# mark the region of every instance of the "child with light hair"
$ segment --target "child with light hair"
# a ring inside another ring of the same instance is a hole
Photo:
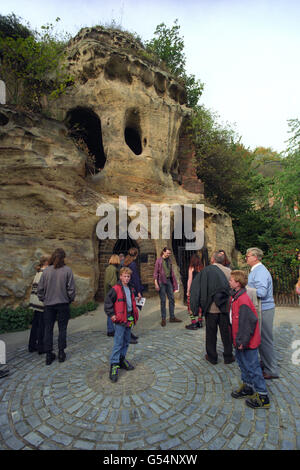
[[[115,326],[114,342],[110,359],[110,372],[109,376],[112,382],[117,382],[120,368],[127,370],[133,370],[134,366],[126,359],[126,356],[130,341],[131,335],[131,328],[138,320],[139,315],[134,294],[133,289],[128,286],[131,278],[131,269],[127,267],[122,267],[120,271],[119,281],[109,291],[105,299],[104,308],[105,312],[111,319]]]
[[[232,337],[235,348],[235,356],[241,371],[242,384],[239,388],[231,393],[232,397],[237,399],[242,398],[246,398],[246,404],[252,408],[270,408],[270,403],[264,378],[260,365],[258,355],[258,349],[261,340],[259,327],[258,316],[254,305],[248,295],[246,290],[247,280],[247,274],[243,271],[239,270],[231,271],[230,286],[233,291],[230,301],[230,318],[232,326]]]

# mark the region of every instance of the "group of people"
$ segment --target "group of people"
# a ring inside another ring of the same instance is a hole
[[[28,346],[29,352],[37,351],[40,354],[46,353],[46,365],[50,365],[55,360],[56,356],[53,350],[53,331],[55,322],[57,319],[59,333],[58,338],[58,358],[59,362],[64,362],[66,358],[65,348],[66,348],[67,327],[70,316],[70,304],[74,301],[76,293],[73,273],[70,267],[65,264],[66,255],[64,249],[58,248],[53,252],[51,256],[46,255],[41,257],[33,283],[30,299],[30,306],[34,311]]]
[[[231,270],[229,260],[224,250],[216,251],[211,258],[211,264],[204,267],[198,255],[193,255],[189,267],[187,289],[187,302],[191,323],[185,327],[194,330],[203,326],[203,318],[205,318],[206,335],[205,342],[206,352],[205,359],[214,365],[218,363],[217,344],[217,333],[219,329],[224,350],[223,355],[225,364],[230,364],[236,360],[240,368],[242,382],[240,387],[231,393],[233,398],[246,398],[246,404],[253,408],[269,408],[270,404],[265,381],[278,378],[278,369],[274,351],[273,336],[273,325],[275,310],[272,277],[266,267],[262,264],[263,252],[258,247],[248,248],[245,259],[250,269],[249,277],[243,270]],[[174,293],[179,288],[170,260],[171,250],[166,247],[156,262],[154,274],[155,287],[159,292],[161,303],[161,325],[166,326],[166,295],[168,296],[170,321],[181,321],[174,316]],[[235,347],[235,356],[232,354]]]
[[[231,394],[233,398],[246,398],[247,405],[256,408],[268,408],[270,404],[265,381],[279,377],[273,342],[273,323],[275,311],[272,280],[270,273],[262,263],[263,252],[258,247],[248,248],[245,259],[250,268],[249,276],[242,270],[230,270],[230,263],[224,250],[215,251],[212,256],[210,265],[204,267],[198,255],[192,256],[188,274],[187,293],[188,312],[191,322],[186,328],[194,330],[202,327],[205,318],[205,334],[206,360],[215,365],[218,361],[217,344],[217,333],[219,329],[224,350],[223,355],[225,365],[237,361],[241,371],[241,386]],[[75,285],[72,271],[65,263],[66,254],[63,249],[56,249],[51,256],[42,256],[33,283],[30,304],[34,312],[28,347],[30,352],[46,353],[46,365],[50,365],[56,357],[53,351],[53,329],[56,318],[58,322],[58,358],[61,363],[65,360],[66,337],[68,321],[70,317],[70,304],[75,298]],[[126,256],[113,254],[110,259],[104,275],[104,310],[107,316],[107,335],[115,337],[110,358],[110,369],[109,376],[113,383],[118,380],[119,369],[133,370],[134,366],[125,358],[130,343],[137,343],[138,337],[133,334],[132,327],[138,322],[139,312],[137,301],[142,298],[143,289],[136,260],[138,255],[138,248],[130,248]],[[165,246],[156,262],[154,272],[154,285],[160,296],[161,318],[161,326],[166,327],[166,298],[169,302],[169,322],[182,322],[175,315],[175,306],[174,293],[179,290],[171,259],[172,250]]]

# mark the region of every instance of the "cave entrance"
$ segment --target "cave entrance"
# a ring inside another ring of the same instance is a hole
[[[138,244],[128,235],[126,239],[119,239],[114,246],[113,251],[114,254],[118,254],[122,253],[126,256],[128,253],[129,249],[134,247],[135,248],[139,249]]]
[[[106,158],[103,147],[101,125],[101,121],[95,112],[89,108],[77,107],[67,112],[65,123],[69,130],[69,134],[75,141],[77,146],[87,154],[86,169],[86,173],[93,175],[101,171],[104,167],[106,162]]]
[[[125,141],[128,146],[136,155],[140,155],[142,152],[141,131],[139,111],[135,108],[130,108],[132,109],[127,110],[125,116],[125,126],[124,135]]]
[[[184,295],[184,302],[187,303],[187,291],[188,271],[191,258],[194,254],[198,254],[204,266],[206,266],[209,264],[208,253],[206,246],[199,250],[186,250],[185,245],[187,242],[190,243],[196,240],[188,240],[183,233],[182,239],[175,239],[173,232],[172,239],[172,247],[175,258],[178,266],[183,287]]]

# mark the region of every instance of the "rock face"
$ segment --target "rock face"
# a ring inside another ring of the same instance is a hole
[[[203,185],[196,176],[192,161],[193,151],[183,132],[183,125],[190,111],[185,105],[185,92],[182,86],[164,71],[149,62],[149,58],[140,44],[124,33],[108,32],[100,28],[82,30],[68,45],[67,65],[75,83],[57,101],[45,103],[45,111],[49,117],[20,112],[7,105],[0,107],[0,157],[1,177],[0,220],[1,228],[0,291],[1,305],[18,305],[27,303],[34,274],[34,266],[42,254],[51,253],[56,247],[63,247],[67,254],[67,262],[74,271],[77,290],[76,303],[85,303],[95,298],[101,299],[103,294],[103,272],[112,252],[124,252],[131,246],[137,246],[140,252],[139,265],[146,296],[153,294],[153,271],[155,260],[163,246],[173,246],[175,267],[178,276],[185,283],[184,274],[188,259],[182,249],[183,241],[165,238],[153,239],[148,225],[148,237],[140,240],[119,237],[119,196],[127,197],[128,205],[142,204],[150,210],[151,204],[183,205],[204,203]],[[217,248],[224,248],[229,256],[233,255],[234,237],[230,218],[226,214],[205,205],[205,248],[209,253]],[[117,209],[116,237],[99,241],[95,231],[100,217],[96,213],[98,206],[106,202]],[[127,213],[128,223],[135,218],[134,213]]]

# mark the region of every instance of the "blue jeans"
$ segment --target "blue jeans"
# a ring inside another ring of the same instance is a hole
[[[235,356],[240,368],[241,372],[241,378],[243,383],[250,386],[257,392],[260,394],[267,394],[267,389],[265,384],[265,380],[263,376],[259,361],[257,349],[250,349],[240,350],[236,348],[235,352],[236,354]]]
[[[114,324],[109,316],[107,316],[107,333],[114,333],[115,329],[115,324]]]
[[[114,342],[112,351],[110,359],[110,364],[119,364],[121,357],[125,358],[128,348],[130,340],[131,334],[131,328],[125,326],[117,323],[115,325],[115,329]]]
[[[169,314],[170,318],[174,318],[174,309],[175,303],[173,289],[173,285],[171,280],[168,280],[166,284],[161,283],[159,293],[160,297],[161,309],[161,315],[162,319],[166,319],[166,296],[168,297],[169,303]]]

